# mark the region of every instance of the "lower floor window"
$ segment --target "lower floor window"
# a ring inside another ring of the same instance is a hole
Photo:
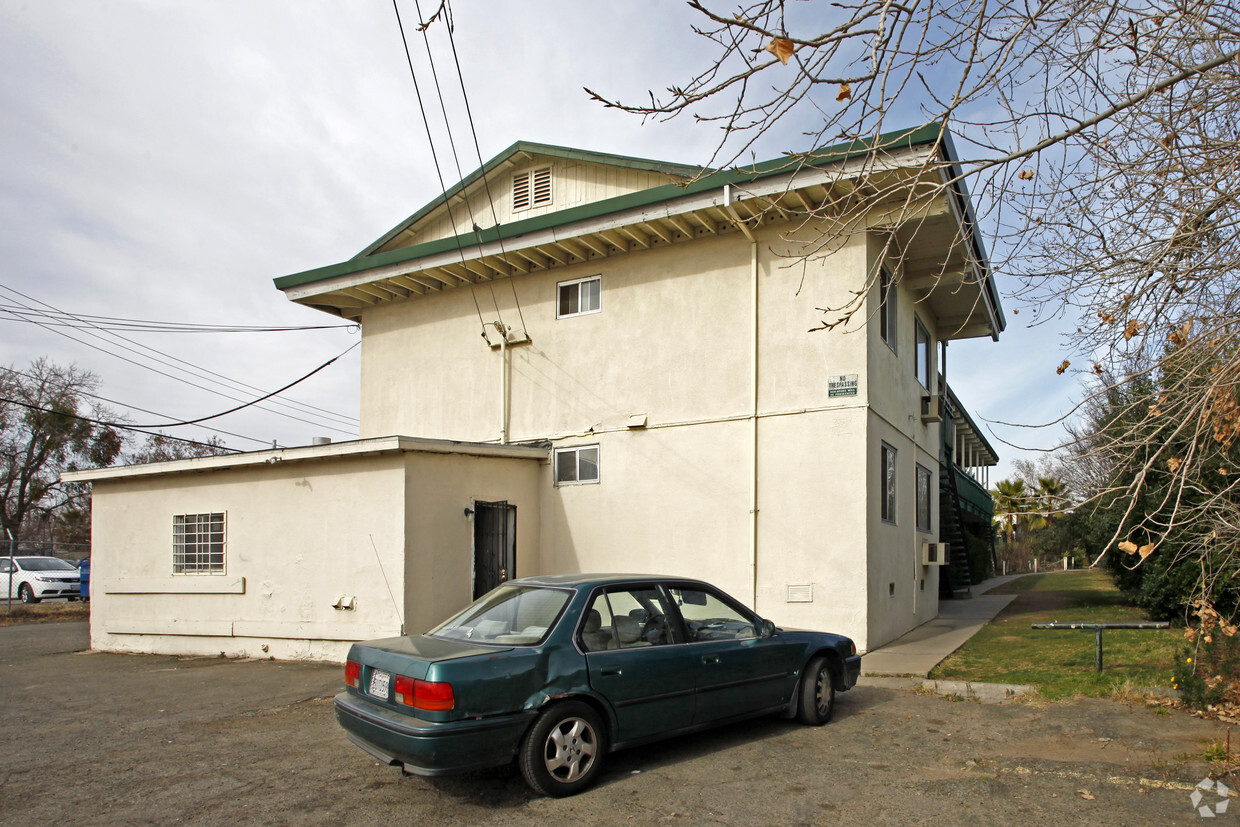
[[[177,515],[173,519],[173,573],[224,573],[225,513],[213,513]]]
[[[917,501],[917,530],[925,532],[931,532],[931,496],[933,475],[931,471],[918,463],[916,469],[917,477],[916,481]]]
[[[881,519],[888,522],[896,522],[896,449],[885,443],[881,443],[881,507],[880,511]]]
[[[554,456],[554,477],[556,485],[569,484],[597,483],[599,479],[599,447],[595,445],[572,448],[556,449]]]

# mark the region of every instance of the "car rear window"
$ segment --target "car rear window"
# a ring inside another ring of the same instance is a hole
[[[543,641],[570,599],[572,592],[553,588],[522,586],[503,586],[480,598],[460,613],[429,632],[429,636],[496,645],[534,645]]]

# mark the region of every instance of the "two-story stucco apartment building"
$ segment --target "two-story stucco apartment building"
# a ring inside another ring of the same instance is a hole
[[[358,441],[75,473],[65,478],[94,483],[92,644],[100,649],[340,658],[352,640],[423,630],[503,579],[530,574],[605,570],[681,574],[712,580],[780,625],[846,632],[864,649],[874,648],[937,615],[941,576],[940,489],[944,443],[982,467],[996,459],[964,415],[945,441],[943,357],[949,339],[998,336],[1005,322],[946,133],[931,127],[880,138],[881,152],[858,144],[724,172],[519,142],[347,261],[275,280],[290,300],[361,323],[361,433]],[[850,302],[857,312],[830,331],[819,328]]]

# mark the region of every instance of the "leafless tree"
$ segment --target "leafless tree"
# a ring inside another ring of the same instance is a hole
[[[1201,570],[1207,591],[1215,570],[1235,570],[1240,542],[1240,471],[1233,448],[1240,429],[1237,383],[1240,379],[1238,260],[1240,253],[1240,11],[1234,2],[1073,0],[1028,3],[1002,0],[788,2],[761,0],[736,8],[701,0],[689,0],[702,19],[695,32],[715,44],[715,55],[696,75],[641,104],[586,90],[599,102],[650,118],[690,116],[721,131],[712,166],[742,165],[774,127],[797,127],[800,145],[783,147],[792,159],[812,157],[814,148],[845,142],[867,147],[876,170],[885,150],[878,136],[921,123],[939,122],[953,134],[960,166],[921,176],[903,193],[893,184],[876,196],[903,202],[911,219],[930,179],[945,187],[966,179],[993,256],[991,262],[1034,322],[1066,318],[1075,329],[1066,358],[1057,355],[1047,369],[1092,378],[1090,395],[1072,422],[1067,450],[1083,467],[1068,483],[1078,496],[1129,502],[1131,509],[1113,541],[1131,544],[1132,529],[1146,533],[1134,561],[1153,551],[1173,532],[1187,533],[1197,554],[1215,561]],[[803,219],[823,228],[821,251],[856,228],[861,201],[809,207]],[[823,328],[830,328],[863,310],[864,297],[824,312]]]

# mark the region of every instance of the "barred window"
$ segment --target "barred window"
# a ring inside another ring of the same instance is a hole
[[[176,515],[173,519],[173,532],[174,548],[173,573],[223,573],[225,569],[224,551],[225,543],[225,513],[220,513]]]

